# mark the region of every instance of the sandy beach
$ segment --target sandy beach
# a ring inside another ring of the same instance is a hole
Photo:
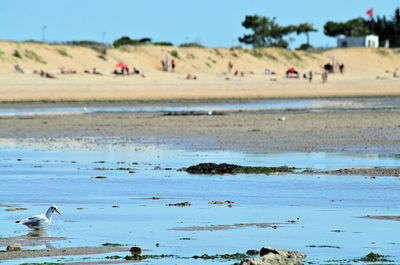
[[[2,41],[0,45],[0,101],[48,101],[115,100],[139,100],[237,98],[272,98],[370,96],[400,95],[400,78],[394,77],[400,67],[400,54],[398,50],[381,48],[377,49],[362,48],[332,49],[313,52],[295,51],[273,48],[256,49],[234,48],[184,48],[155,46],[121,47],[107,50],[106,55],[102,55],[96,50],[77,46],[6,42]],[[322,84],[321,77],[324,65],[333,62],[346,65],[343,75],[336,68],[336,73],[329,75],[327,84]],[[135,68],[140,69],[138,74],[125,76],[111,74],[113,70],[121,71],[115,66],[121,62],[126,63],[131,69]],[[176,61],[176,70],[167,72],[162,70],[161,62],[167,55]],[[299,79],[288,79],[285,75],[286,70],[294,66],[299,73]],[[54,75],[55,79],[43,78],[38,74],[34,74],[35,69],[38,73],[42,70]],[[311,84],[307,79],[303,79],[303,74],[308,75],[310,71],[314,72]],[[25,74],[18,74],[13,68],[17,63]],[[76,74],[61,74],[62,67],[66,71],[76,71]],[[232,71],[228,71],[227,66],[230,61],[234,64]],[[13,55],[17,50],[22,54],[20,59]],[[188,74],[192,77],[196,76],[196,80],[187,80]],[[99,74],[91,74],[95,68]]]

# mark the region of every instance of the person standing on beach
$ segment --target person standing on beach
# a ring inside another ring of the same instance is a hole
[[[232,68],[233,70],[233,65],[231,61],[229,61],[228,64],[228,73],[231,73]]]
[[[313,72],[311,71],[309,71],[309,76],[308,77],[310,84],[312,82],[313,74]]]
[[[175,61],[173,58],[171,61],[172,72],[174,72],[175,66]]]
[[[343,63],[339,65],[339,69],[341,74],[345,73],[344,72],[344,67],[345,67]]]
[[[328,79],[328,70],[324,70],[322,73],[322,83],[327,83]]]
[[[165,71],[166,67],[165,66],[165,61],[163,58],[161,61],[162,66],[162,70]]]

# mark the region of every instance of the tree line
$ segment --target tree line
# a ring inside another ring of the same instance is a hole
[[[298,35],[305,34],[307,38],[307,42],[301,45],[299,49],[306,49],[310,47],[309,33],[318,31],[312,24],[307,22],[296,25],[283,26],[278,24],[275,17],[273,18],[255,15],[247,15],[241,25],[252,32],[238,38],[239,42],[250,45],[256,48],[261,47],[278,47],[287,48],[289,44],[287,37],[290,34],[295,32]],[[361,17],[356,18],[343,22],[327,21],[324,26],[324,34],[331,37],[337,37],[341,35],[349,37],[365,36],[373,33],[379,36],[381,47],[387,39],[392,47],[400,47],[400,9],[397,7],[391,19],[384,16],[379,16],[375,19],[365,19]]]

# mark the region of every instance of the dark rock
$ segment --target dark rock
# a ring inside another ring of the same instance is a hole
[[[190,206],[192,205],[188,202],[180,202],[182,203],[167,204],[165,205],[168,206],[176,206],[181,207]]]
[[[200,163],[200,164],[193,166],[187,167],[186,171],[191,174],[231,174],[233,173],[235,169],[239,168],[240,166],[232,164],[228,164],[224,163],[220,164],[210,163]]]
[[[208,204],[231,204],[235,202],[232,201],[226,200],[228,201],[209,201]]]
[[[142,248],[138,246],[135,246],[131,248],[130,251],[133,255],[134,254],[141,255],[142,253]]]
[[[252,256],[258,255],[260,252],[257,250],[248,250],[246,253],[247,255]]]
[[[7,246],[7,251],[20,251],[22,250],[22,246],[18,243],[13,243],[15,244],[11,244]]]
[[[292,167],[285,166],[275,167],[264,167],[242,166],[233,164],[221,163],[223,164],[207,163],[200,163],[200,164],[188,167],[189,168],[180,169],[186,171],[191,174],[212,174],[210,175],[217,174],[221,175],[232,174],[263,174],[291,172],[296,168]]]
[[[270,253],[275,254],[279,254],[278,250],[274,249],[270,247],[263,247],[260,251],[260,256],[262,256],[266,255]]]

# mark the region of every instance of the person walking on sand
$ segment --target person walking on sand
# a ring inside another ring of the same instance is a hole
[[[311,72],[310,70],[309,73],[308,77],[310,84],[312,82],[313,74],[312,70]]]

